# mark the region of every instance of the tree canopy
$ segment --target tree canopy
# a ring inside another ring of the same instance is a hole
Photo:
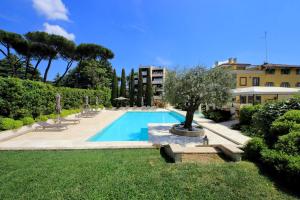
[[[231,96],[230,91],[234,82],[231,74],[227,71],[221,68],[216,68],[208,69],[201,66],[198,66],[184,71],[178,72],[168,72],[165,84],[165,90],[166,98],[170,103],[180,105],[182,109],[186,110],[187,112],[185,124],[185,128],[191,128],[193,119],[194,112],[196,111],[201,104],[215,104],[216,106],[220,106],[224,105],[228,101]]]

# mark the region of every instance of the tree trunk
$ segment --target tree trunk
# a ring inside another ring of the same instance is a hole
[[[30,59],[29,55],[26,59],[26,67],[25,65],[26,69],[25,67],[24,79],[27,79],[27,75],[29,70]]]
[[[68,62],[66,69],[62,76],[57,80],[55,84],[58,85],[58,84],[65,76],[71,67],[73,62],[73,60],[72,60]]]
[[[39,64],[42,60],[43,59],[39,58],[36,64],[32,73],[32,81],[35,77],[36,79],[37,69]]]
[[[49,58],[48,64],[44,74],[43,82],[46,82],[47,80],[48,71],[49,71],[51,64],[53,58],[51,58],[53,57]]]
[[[195,110],[193,109],[188,109],[186,115],[185,121],[184,128],[191,130],[192,130],[192,126],[193,118]]]

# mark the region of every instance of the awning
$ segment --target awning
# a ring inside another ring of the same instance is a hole
[[[244,87],[246,88],[241,88],[233,89],[232,88],[231,93],[236,96],[241,95],[291,95],[295,94],[300,93],[300,88],[294,88],[276,87]]]

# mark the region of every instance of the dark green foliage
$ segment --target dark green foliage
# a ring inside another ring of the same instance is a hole
[[[101,101],[101,103],[107,106],[109,105],[110,95],[110,90],[106,88],[101,89],[97,90],[73,89],[74,88],[54,87],[49,84],[45,84],[40,82],[36,82],[27,80],[22,80],[15,78],[0,78],[0,115],[9,117],[17,119],[22,118],[27,116],[31,116],[36,117],[42,114],[49,114],[54,113],[55,109],[55,97],[57,93],[60,93],[62,97],[62,107],[66,109],[77,108],[81,107],[83,100],[84,96],[88,96],[93,100],[97,95]]]
[[[277,118],[281,116],[285,113],[290,110],[300,110],[300,98],[295,97],[285,101],[279,102],[268,103],[266,104],[253,115],[253,121],[252,121],[255,125],[258,131],[262,134],[268,134],[270,130],[271,125]]]
[[[20,120],[23,122],[23,125],[30,125],[34,123],[36,121],[31,117],[25,117]]]
[[[247,159],[256,161],[260,161],[261,157],[261,151],[268,148],[267,147],[267,146],[262,138],[256,137],[255,137],[251,139],[244,148],[245,154],[244,152],[244,157]]]
[[[232,116],[230,112],[230,111],[223,110],[219,109],[214,109],[216,110],[210,110],[203,112],[204,116],[209,119],[214,120],[212,121],[219,122],[228,121],[231,117]]]
[[[300,131],[293,131],[285,135],[279,137],[279,138],[276,144],[275,143],[275,148],[276,150],[284,152],[290,155],[300,155]]]
[[[69,72],[62,80],[60,85],[68,87],[73,87],[87,89],[100,89],[105,87],[109,88],[111,84],[110,65],[105,61],[99,60],[101,61],[91,60],[87,60],[79,63],[78,66],[71,70]],[[80,69],[80,75],[78,78],[79,71]],[[108,64],[109,66],[106,65]]]
[[[240,111],[239,116],[239,120],[241,125],[250,125],[251,123],[253,114],[257,112],[261,107],[261,105],[246,105],[248,106],[243,106]]]
[[[146,85],[147,83],[146,87],[145,96],[146,105],[148,106],[152,106],[153,91],[152,86],[152,81],[150,75],[151,71],[150,70],[152,69],[148,68],[147,75],[147,81]]]
[[[126,77],[125,70],[123,67],[122,71],[121,78],[120,95],[122,97],[126,97]]]
[[[41,115],[39,116],[35,119],[38,123],[39,121],[43,122],[47,121],[49,119],[48,116],[44,115]]]
[[[116,105],[115,102],[116,104],[115,100],[118,96],[118,77],[117,77],[115,69],[114,68],[113,73],[112,85],[111,96],[111,103],[113,106],[117,106]]]
[[[15,129],[19,128],[23,126],[23,122],[19,120],[15,120],[10,118],[0,118],[0,130],[4,130]]]
[[[130,96],[129,102],[131,107],[135,106],[134,105],[135,95],[135,88],[134,73],[134,69],[131,70],[130,79],[130,85],[129,98]]]
[[[137,99],[137,103],[136,103],[138,107],[141,107],[143,103],[142,101],[143,99],[143,81],[142,72],[143,71],[139,70],[138,77],[138,88]]]
[[[281,151],[266,149],[261,152],[263,163],[265,166],[274,172],[291,187],[297,189],[300,183],[300,155],[293,156]]]

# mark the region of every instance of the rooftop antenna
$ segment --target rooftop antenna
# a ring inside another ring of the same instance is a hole
[[[265,63],[268,63],[268,49],[267,36],[267,31],[264,32],[265,46]]]

